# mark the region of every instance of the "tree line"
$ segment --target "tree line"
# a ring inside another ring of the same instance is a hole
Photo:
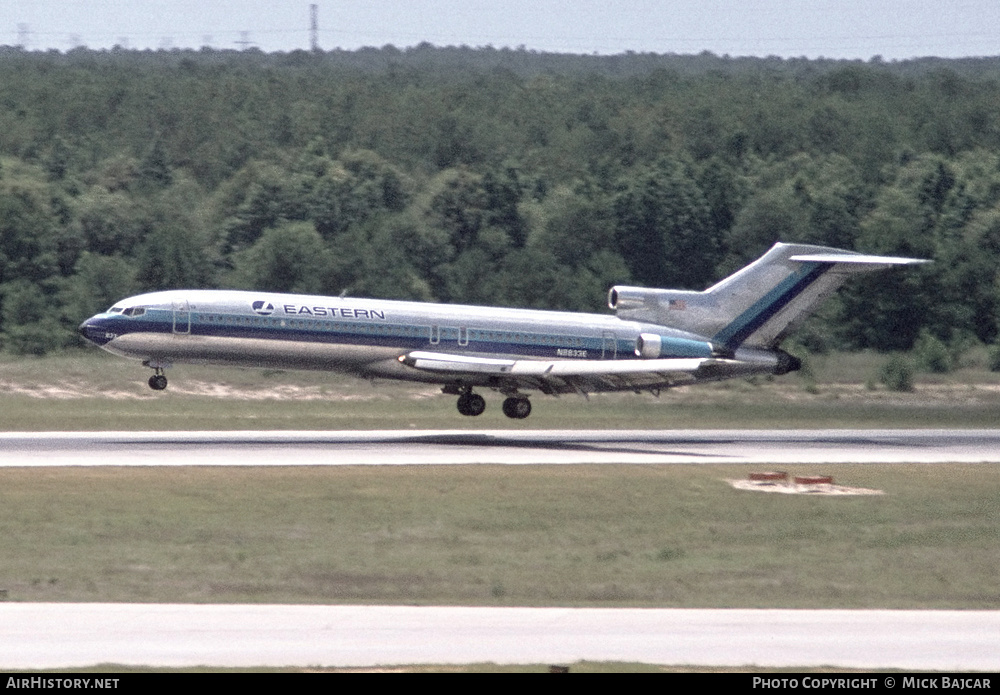
[[[612,283],[701,290],[780,240],[936,260],[921,269],[875,275],[847,287],[799,337],[807,349],[907,349],[928,336],[947,345],[997,342],[1000,231],[1000,61],[993,59],[886,62],[634,54],[600,57],[422,45],[415,48],[269,54],[253,51],[89,51],[36,53],[0,47],[0,341],[7,352],[40,354],[76,343],[75,325],[121,297],[157,289],[207,287],[336,294],[600,312]]]

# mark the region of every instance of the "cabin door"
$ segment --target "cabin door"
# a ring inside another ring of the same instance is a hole
[[[187,300],[173,302],[173,334],[188,335],[191,331],[191,317],[189,304]]]

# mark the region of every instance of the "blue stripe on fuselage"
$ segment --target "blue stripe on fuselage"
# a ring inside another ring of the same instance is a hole
[[[736,349],[748,338],[835,265],[831,263],[805,263],[801,269],[790,275],[713,337],[713,342],[720,343],[731,349]]]
[[[189,335],[272,340],[283,340],[348,345],[379,345],[407,350],[420,349],[543,358],[635,359],[633,338],[619,335],[613,338],[614,348],[609,345],[608,336],[527,331],[515,327],[482,329],[473,327],[466,330],[467,343],[458,344],[459,330],[453,326],[441,327],[438,341],[430,343],[431,326],[424,324],[338,321],[307,316],[287,318],[195,310],[185,315],[180,335]],[[176,334],[174,311],[149,308],[142,317],[130,317],[119,314],[104,314],[90,319],[81,326],[81,332],[88,340],[102,346],[116,337],[134,333]],[[663,335],[662,357],[708,357],[711,349],[706,342]]]

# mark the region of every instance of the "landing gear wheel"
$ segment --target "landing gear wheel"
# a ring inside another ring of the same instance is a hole
[[[477,416],[483,413],[486,406],[485,399],[481,396],[477,394],[469,392],[461,395],[458,400],[457,405],[460,414],[467,416]]]
[[[148,383],[149,387],[154,390],[162,390],[166,389],[168,382],[166,377],[162,374],[155,374],[149,378]]]
[[[509,397],[503,402],[502,409],[504,414],[508,417],[514,419],[525,419],[530,415],[532,407],[530,402],[527,398],[521,397]]]

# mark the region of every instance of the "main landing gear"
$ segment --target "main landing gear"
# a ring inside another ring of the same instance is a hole
[[[485,399],[481,395],[475,394],[470,390],[461,394],[457,402],[457,407],[460,414],[467,416],[477,416],[482,414],[486,407]]]
[[[523,419],[528,417],[531,412],[531,404],[527,397],[519,396],[512,396],[505,399],[502,406],[503,413],[509,418],[516,419]]]
[[[465,416],[479,416],[485,411],[486,405],[485,399],[480,395],[473,392],[471,387],[463,387],[452,386],[442,389],[447,393],[458,393],[459,397],[457,403],[458,412]],[[514,395],[506,398],[503,403],[502,410],[507,417],[514,419],[525,419],[531,414],[531,404],[527,397],[519,395]]]

